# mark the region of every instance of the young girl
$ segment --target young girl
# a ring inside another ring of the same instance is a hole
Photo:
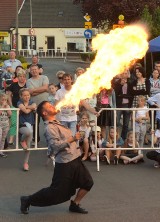
[[[30,143],[32,139],[33,130],[34,118],[34,112],[36,109],[36,104],[31,101],[30,98],[30,94],[28,89],[26,88],[22,89],[21,89],[19,93],[20,93],[20,99],[17,104],[20,110],[19,119],[19,132],[21,135],[20,143],[22,147],[25,151],[25,155],[23,168],[26,172],[27,171],[29,170],[29,166],[28,163],[30,151],[26,150],[30,147]]]
[[[57,89],[55,85],[52,83],[50,85],[49,83],[48,90],[49,93],[48,100],[52,105],[55,103],[55,99],[56,89]]]
[[[3,150],[4,148],[5,139],[6,139],[9,129],[9,117],[10,117],[12,113],[11,110],[0,110],[0,149]],[[2,93],[0,95],[0,108],[10,108],[10,107],[7,102],[7,98],[8,99],[6,94]],[[0,153],[0,157],[6,157],[8,156],[1,151]]]
[[[89,146],[89,137],[91,129],[91,127],[89,125],[89,116],[87,112],[83,112],[80,117],[79,127],[79,131],[81,135],[81,138],[79,142],[80,148],[81,146],[84,153],[84,157],[83,155],[82,161],[83,161],[87,160],[88,156]]]
[[[114,134],[116,133],[116,146],[117,150],[110,150],[106,149],[105,151],[105,155],[104,156],[106,160],[106,163],[109,164],[110,164],[111,159],[113,156],[114,160],[114,164],[116,165],[118,164],[121,153],[121,150],[117,148],[121,148],[123,146],[124,142],[122,138],[120,137],[118,128],[117,128],[115,133],[115,131],[114,127],[110,127],[109,131],[108,140],[106,144],[104,145],[108,148],[114,148]]]
[[[144,145],[144,139],[146,134],[147,122],[149,119],[149,112],[146,106],[145,107],[146,101],[145,97],[141,95],[142,96],[138,96],[137,103],[138,101],[138,108],[141,110],[136,111],[135,121],[135,125],[136,139],[139,144],[139,145],[141,149]]]
[[[138,161],[143,160],[143,153],[142,155],[141,150],[122,150],[121,154],[120,159],[122,159],[124,164],[128,164],[132,162],[135,163],[140,162]],[[132,148],[133,146],[133,131],[130,131],[128,134],[123,147],[126,148]],[[138,148],[138,146],[139,146],[137,141],[135,141],[135,147]]]
[[[96,161],[97,159],[96,153],[95,138],[95,129],[97,132],[97,148],[101,148],[104,141],[104,137],[103,139],[101,132],[101,128],[99,126],[95,127],[95,125],[92,129],[90,140],[90,145],[91,151],[90,160],[92,161]],[[102,150],[100,149],[100,159],[103,160],[103,156],[104,152],[102,148]]]

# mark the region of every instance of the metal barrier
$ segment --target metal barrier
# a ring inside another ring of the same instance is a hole
[[[137,110],[146,110],[146,107],[145,109],[137,108],[103,108],[99,111],[99,115],[103,110],[109,111],[110,110],[114,112],[114,126],[115,130],[117,128],[116,119],[116,115],[117,111],[123,110],[130,111],[133,113],[133,118],[132,122],[133,130],[133,135],[135,135],[135,115]],[[19,148],[19,111],[21,111],[17,108],[9,108],[11,109],[5,108],[5,109],[0,108],[0,112],[2,110],[16,110],[17,112],[17,122],[16,141],[16,148],[14,149],[8,149],[4,151],[6,152],[20,151],[24,151],[23,149]],[[156,150],[160,149],[160,148],[154,147],[154,143],[153,140],[154,136],[152,132],[151,137],[151,147],[147,148],[142,147],[136,148],[135,145],[135,136],[133,136],[133,148],[119,148],[117,149],[124,150],[134,150],[132,149],[139,150],[152,150],[150,149]],[[38,116],[36,113],[35,126],[35,147],[33,148],[29,148],[26,150],[45,150],[48,148],[46,147],[37,148],[37,132],[38,120]],[[100,171],[99,151],[99,148],[97,148],[97,132],[95,129],[95,142],[97,157],[97,171]],[[151,111],[151,129],[153,132],[154,128],[154,111],[160,110],[159,108],[147,108],[148,111]],[[104,149],[113,150],[117,150],[116,145],[116,132],[114,135],[114,148],[102,148]],[[97,126],[97,116],[96,119],[95,125]],[[5,150],[0,150],[2,152]]]
[[[25,151],[21,148],[19,148],[19,115],[20,109],[18,108],[0,108],[0,112],[2,110],[12,110],[10,111],[14,110],[17,111],[17,122],[16,137],[16,141],[15,148],[11,149],[7,149],[3,150],[0,149],[0,152],[5,152],[3,151],[8,152],[21,151]],[[26,150],[45,150],[49,148],[46,147],[38,148],[37,145],[37,132],[38,120],[38,116],[36,112],[35,125],[35,145],[32,149],[31,147]]]
[[[123,110],[130,111],[132,112],[133,116],[132,124],[133,128],[133,148],[117,148],[120,150],[151,150],[156,150],[160,149],[160,148],[154,147],[154,142],[153,140],[154,136],[152,132],[151,137],[151,147],[148,148],[144,147],[140,147],[136,148],[135,145],[135,117],[136,111],[141,110],[146,110],[146,108],[142,109],[143,108],[103,108],[99,111],[99,115],[103,110],[110,110],[114,112],[114,126],[115,130],[117,128],[116,119],[116,115],[117,111]],[[99,148],[97,148],[97,132],[95,129],[95,144],[97,156],[97,171],[100,171],[99,151]],[[154,111],[160,111],[160,109],[158,108],[147,108],[148,111],[151,111],[151,129],[153,132],[154,128]],[[114,148],[103,148],[105,151],[105,149],[110,150],[117,150],[116,145],[116,132],[114,135]],[[97,126],[97,118],[96,116],[96,121],[95,125]]]

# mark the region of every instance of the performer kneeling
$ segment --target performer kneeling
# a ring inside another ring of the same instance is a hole
[[[80,155],[81,155],[80,151],[77,147],[76,141],[80,139],[80,135],[78,132],[73,138],[71,130],[62,125],[54,118],[57,113],[55,107],[48,102],[44,101],[39,104],[37,109],[37,113],[43,118],[45,125],[45,131],[44,135],[46,139],[49,149],[52,150],[53,154],[55,157],[55,167],[51,185],[49,187],[41,189],[41,190],[31,195],[27,196],[21,196],[21,205],[20,209],[22,214],[28,214],[30,206],[37,206],[41,207],[55,205],[62,203],[69,200],[76,193],[76,189],[80,188],[79,189],[73,201],[72,199],[69,207],[69,211],[74,212],[85,214],[89,212],[88,211],[80,207],[79,203],[82,199],[93,186],[93,180],[89,172],[84,165],[81,160]]]

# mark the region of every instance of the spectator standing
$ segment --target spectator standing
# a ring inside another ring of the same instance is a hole
[[[30,94],[28,89],[24,88],[20,90],[20,99],[17,104],[20,110],[19,121],[19,133],[21,134],[20,143],[25,152],[25,155],[23,167],[24,171],[28,171],[29,170],[29,166],[28,164],[30,152],[26,149],[30,148],[30,144],[32,139],[33,133],[33,125],[35,121],[34,116],[35,116],[34,113],[36,110],[36,104],[31,101],[30,98]]]
[[[150,79],[149,78],[150,82],[150,88],[151,86],[150,91],[150,95],[151,97],[157,94],[158,93],[160,93],[160,81],[159,77],[160,73],[159,74],[158,70],[154,69],[152,73],[152,75]]]
[[[86,70],[81,67],[78,67],[76,70],[76,72],[74,76],[74,81],[76,81],[76,80],[80,75],[84,74],[85,71]]]
[[[27,71],[29,74],[28,78],[31,78],[32,76],[30,69],[31,66],[33,65],[37,65],[39,69],[39,73],[41,76],[43,72],[43,68],[42,64],[37,63],[39,62],[39,59],[37,55],[33,55],[32,59],[32,63],[27,66]]]
[[[24,70],[22,69],[20,69],[17,74],[17,76],[18,82],[13,82],[7,89],[6,94],[8,94],[8,98],[9,104],[11,108],[18,108],[17,105],[18,102],[20,98],[19,95],[19,91],[24,88],[26,88],[26,74]],[[13,145],[14,143],[14,138],[16,134],[17,115],[17,111],[13,110],[12,112],[11,119],[11,123],[9,133],[9,145]]]
[[[4,68],[3,66],[4,70],[6,68],[6,64],[9,63],[11,63],[12,71],[13,72],[15,72],[16,67],[18,66],[22,66],[21,62],[17,59],[16,58],[16,54],[14,50],[11,50],[9,53],[9,59],[4,61]]]
[[[97,110],[99,110],[103,108],[115,108],[116,106],[116,102],[115,93],[113,89],[112,88],[110,89],[102,89],[98,95],[97,93]],[[103,110],[100,114],[97,119],[97,125],[101,127],[102,138],[103,137],[105,140],[106,136],[106,127],[110,127],[110,126],[114,125],[114,116],[113,111],[109,110]]]
[[[79,144],[82,149],[82,151],[84,154],[82,160],[83,161],[87,160],[88,159],[89,145],[89,139],[91,128],[89,125],[89,116],[87,112],[83,112],[82,114],[81,112],[79,126],[79,130],[81,137],[80,141],[79,139]]]
[[[62,107],[59,114],[58,113],[58,118],[61,123],[62,124],[67,127],[71,130],[73,135],[75,135],[76,132],[77,118],[76,110],[74,105],[67,105],[69,106]],[[66,94],[69,93],[72,88],[72,75],[67,73],[66,72],[63,76],[63,80],[64,88],[59,89],[56,93],[55,97],[56,103],[54,104],[56,104],[62,100],[64,99]]]
[[[134,95],[132,107],[135,108],[137,107],[138,103],[138,97],[139,95],[143,95],[145,97],[146,101],[150,94],[150,83],[149,79],[145,78],[145,72],[143,68],[141,67],[139,67],[135,69],[136,73],[137,80],[134,81],[132,85],[132,91],[133,97]],[[147,102],[146,105],[147,107]]]
[[[56,85],[57,89],[58,90],[62,88],[64,88],[63,80],[63,76],[65,73],[65,72],[61,70],[57,72],[56,75],[57,78],[59,83]]]
[[[143,148],[144,144],[144,141],[146,133],[147,126],[147,122],[149,119],[149,112],[146,106],[145,107],[146,101],[146,100],[144,96],[138,96],[137,103],[138,101],[138,106],[136,106],[140,109],[137,111],[136,110],[135,119],[135,127],[136,139],[139,144],[140,148]]]
[[[115,83],[114,88],[116,96],[116,107],[119,108],[131,108],[133,100],[132,91],[132,86],[129,80],[130,75],[129,70],[125,70],[120,76],[120,79]],[[122,127],[121,136],[123,140],[125,140],[127,136],[129,121],[130,121],[131,111],[127,110],[120,110],[118,111],[117,112],[117,127],[120,128],[120,124],[121,116],[123,116],[123,120]]]
[[[39,67],[36,65],[32,65],[30,68],[30,69],[32,76],[31,78],[27,80],[26,85],[28,89],[29,87],[29,91],[31,95],[31,99],[37,106],[39,105],[41,101],[47,100],[48,96],[48,86],[49,82],[48,77],[44,75],[40,75],[39,72]],[[40,140],[39,129],[40,117],[38,117],[37,134],[37,142],[41,141]],[[33,127],[33,141],[32,145],[34,146],[35,138],[35,124]]]
[[[5,139],[6,139],[9,129],[9,117],[10,117],[12,113],[11,110],[0,110],[0,149],[3,150],[4,148]],[[7,98],[8,99],[6,94],[2,93],[0,95],[0,108],[10,108],[10,107],[7,102]],[[8,156],[1,151],[0,153],[0,157],[6,157]]]

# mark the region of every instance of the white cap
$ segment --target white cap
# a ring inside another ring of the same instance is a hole
[[[95,131],[96,128],[96,132],[97,131],[101,132],[101,128],[98,126],[95,127],[95,125],[92,130],[93,131]]]

